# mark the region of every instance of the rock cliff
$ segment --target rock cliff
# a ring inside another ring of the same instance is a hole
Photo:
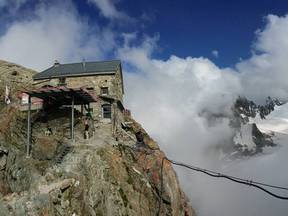
[[[36,215],[46,216],[51,215],[79,216],[100,215],[110,216],[121,215],[195,215],[185,195],[181,189],[175,172],[169,162],[165,161],[163,165],[163,175],[161,179],[161,166],[164,155],[157,144],[143,129],[139,124],[127,115],[125,121],[129,123],[122,131],[118,131],[117,135],[112,135],[110,125],[96,122],[94,135],[88,140],[84,140],[79,114],[76,110],[75,142],[69,140],[69,113],[65,108],[55,111],[51,111],[47,117],[40,112],[32,112],[32,156],[28,159],[25,154],[26,130],[26,113],[19,111],[17,95],[21,89],[33,88],[31,84],[31,77],[35,72],[7,62],[0,61],[0,148],[0,215]],[[135,147],[135,133],[141,131],[146,147]],[[7,105],[4,102],[4,89],[7,84],[11,90],[11,104]],[[45,137],[45,131],[47,127],[47,121],[52,129],[53,134]]]

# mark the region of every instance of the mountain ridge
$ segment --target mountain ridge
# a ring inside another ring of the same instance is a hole
[[[33,122],[32,126],[33,134],[32,138],[33,150],[31,159],[25,156],[26,131],[26,113],[20,111],[17,104],[19,92],[23,89],[32,89],[32,76],[36,72],[8,62],[0,61],[0,77],[2,81],[0,85],[0,95],[2,102],[0,112],[0,207],[0,215],[41,215],[45,216],[56,215],[74,215],[154,215],[158,212],[162,215],[195,215],[189,201],[180,187],[176,173],[170,163],[165,162],[163,168],[163,179],[160,174],[162,158],[166,155],[160,150],[158,145],[132,117],[127,116],[125,120],[131,124],[115,139],[106,124],[97,124],[94,137],[88,140],[84,140],[80,123],[75,125],[75,140],[73,144],[66,136],[70,118],[65,108],[59,111],[52,112],[48,118],[50,126],[62,132],[45,137],[46,124],[41,121],[41,116],[34,112],[32,116]],[[135,135],[139,130],[143,134],[143,138],[147,148],[137,149]],[[8,105],[3,103],[4,92],[6,84],[11,89],[10,98],[12,103]],[[163,195],[159,189],[164,181]],[[75,112],[77,120],[80,113]],[[159,209],[159,202],[162,202],[161,209]],[[68,150],[65,146],[70,146]]]

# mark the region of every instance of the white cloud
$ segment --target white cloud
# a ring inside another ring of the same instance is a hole
[[[88,26],[87,22],[77,14],[72,5],[66,3],[48,7],[42,5],[34,12],[35,18],[21,21],[15,22],[9,27],[5,34],[0,37],[0,59],[3,59],[25,65],[25,66],[40,70],[45,68],[54,62],[55,59],[65,62],[82,60],[84,58],[88,60],[91,59],[99,59],[103,58],[103,54],[112,50],[115,44],[114,39],[114,34],[111,30],[95,26]]]
[[[219,51],[218,50],[214,50],[210,53],[216,58],[220,57],[219,56]]]
[[[18,9],[28,2],[28,0],[0,0],[0,10],[4,8],[5,8],[6,12],[8,11],[8,13],[16,13]]]
[[[116,19],[127,20],[131,20],[131,17],[130,17],[126,14],[125,13],[118,10],[117,9],[114,2],[111,0],[88,0],[88,2],[90,2],[94,4],[100,11],[103,16],[110,19]]]
[[[266,94],[274,97],[278,97],[284,100],[288,100],[288,81],[287,83],[288,75],[287,71],[288,65],[287,59],[288,41],[286,36],[288,33],[288,16],[280,17],[273,15],[269,15],[267,18],[267,25],[262,31],[258,30],[257,33],[257,40],[255,44],[255,52],[251,58],[236,65],[237,70],[241,73],[242,79],[242,85],[245,86],[245,90],[244,94],[261,102]]]
[[[230,108],[237,95],[245,95],[260,102],[264,100],[269,95],[288,100],[288,75],[287,71],[288,65],[286,53],[288,49],[287,33],[288,29],[288,17],[267,16],[267,25],[262,31],[258,31],[253,56],[237,64],[235,69],[230,68],[222,69],[206,58],[181,58],[173,56],[166,60],[160,60],[153,58],[153,53],[157,44],[157,38],[145,38],[140,46],[134,46],[127,42],[118,52],[120,58],[131,65],[135,73],[126,73],[126,102],[136,119],[140,121],[150,134],[159,141],[161,146],[171,158],[191,164],[221,171],[233,175],[274,183],[285,184],[288,180],[288,176],[280,172],[279,167],[283,167],[282,162],[287,150],[269,155],[227,164],[220,162],[214,147],[221,143],[227,143],[231,135],[231,130],[226,119],[211,118],[208,122],[206,117],[211,117],[211,113],[218,114],[230,115]],[[192,204],[200,216],[213,215],[220,216],[260,215],[267,216],[273,214],[280,216],[285,216],[288,209],[286,203],[274,199],[259,191],[252,190],[232,183],[214,180],[199,174],[190,174],[185,170],[177,168],[180,179],[188,196],[192,199]]]
[[[151,56],[157,40],[157,38],[145,38],[140,47],[133,47],[125,46],[119,50],[118,54],[121,59],[133,66],[132,69],[138,73],[126,73],[126,102],[137,120],[139,120],[153,137],[160,141],[161,145],[169,154],[179,158],[181,154],[181,160],[191,161],[191,153],[195,161],[200,160],[198,152],[203,150],[202,146],[209,146],[209,144],[218,144],[214,141],[225,141],[231,132],[226,121],[220,121],[217,127],[211,127],[208,123],[201,115],[217,114],[225,112],[229,115],[231,104],[242,90],[240,80],[237,74],[229,69],[220,69],[212,62],[205,58],[196,58],[188,57],[184,59],[176,56],[171,56],[167,61],[154,59]],[[192,140],[197,143],[192,146]]]

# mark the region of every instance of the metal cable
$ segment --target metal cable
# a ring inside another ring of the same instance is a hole
[[[279,189],[286,190],[288,191],[288,188],[274,185],[269,184],[260,182],[254,181],[249,180],[237,177],[228,175],[221,173],[213,171],[207,169],[203,169],[195,166],[185,164],[181,162],[176,162],[178,161],[171,160],[167,158],[167,160],[176,165],[183,166],[185,166],[187,168],[199,171],[201,170],[212,174],[219,175],[220,173],[221,177],[224,176],[232,179],[241,181],[249,183],[251,182],[251,183],[268,187],[273,188]]]
[[[163,171],[164,161],[166,160],[175,165],[190,169],[191,170],[204,173],[212,177],[225,178],[232,181],[237,183],[246,185],[251,186],[263,191],[268,194],[278,199],[287,200],[288,200],[288,197],[282,196],[274,193],[260,186],[264,186],[283,190],[288,190],[288,188],[279,186],[272,185],[260,182],[256,182],[251,180],[244,179],[232,176],[227,175],[217,172],[201,168],[172,160],[166,157],[162,157],[160,176],[161,180],[159,202],[158,210],[157,215],[159,216],[161,212],[162,199],[162,195],[164,191],[163,178]]]

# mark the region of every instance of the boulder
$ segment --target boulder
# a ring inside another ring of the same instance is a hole
[[[53,159],[56,154],[57,150],[57,149],[60,144],[53,136],[45,136],[41,137],[38,137],[36,142],[34,146],[33,147],[33,151],[32,153],[34,158],[41,160],[49,160]]]

